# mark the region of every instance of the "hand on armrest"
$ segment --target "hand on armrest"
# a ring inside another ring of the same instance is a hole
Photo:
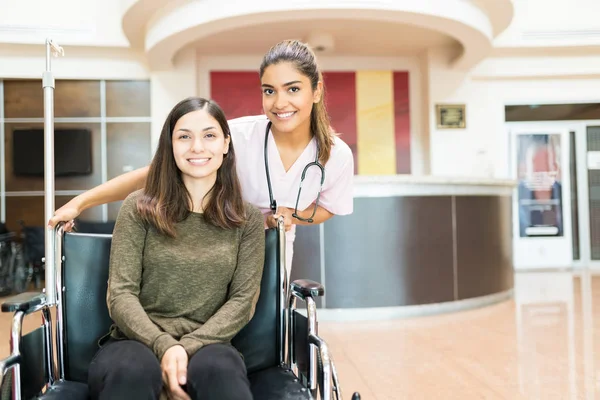
[[[21,311],[26,312],[36,307],[45,303],[45,294],[36,292],[26,292],[12,297],[3,302],[1,308],[1,312],[12,312]]]
[[[299,294],[304,298],[309,297],[317,298],[315,297],[323,296],[325,290],[323,285],[317,282],[311,280],[305,279],[299,279],[301,280],[296,280],[291,284],[291,288],[293,292]]]

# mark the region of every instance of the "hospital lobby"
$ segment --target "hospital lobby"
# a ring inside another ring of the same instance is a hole
[[[60,300],[49,302],[55,368],[67,369],[59,353],[69,337],[61,335],[62,324],[86,324],[63,316],[61,294],[69,297],[60,276],[49,278],[45,258],[48,254],[48,192],[55,210],[97,185],[151,164],[166,117],[175,104],[191,95],[213,99],[230,119],[264,114],[259,69],[265,53],[280,40],[295,39],[307,44],[315,54],[322,74],[324,100],[332,128],[353,152],[353,213],[335,216],[322,223],[296,226],[290,281],[310,280],[322,284],[323,293],[312,288],[318,321],[318,336],[326,342],[334,377],[332,381],[345,400],[401,400],[593,400],[600,395],[600,21],[599,0],[301,0],[280,2],[228,0],[33,0],[0,4],[0,301],[27,293]],[[110,236],[123,203],[119,201],[87,208],[75,220],[76,232]],[[0,316],[0,364],[11,355],[16,307],[3,306]],[[54,184],[48,187],[45,157],[49,118],[53,120]],[[49,323],[38,310],[24,313],[23,335]],[[0,400],[37,398],[11,394],[7,386],[11,376],[0,385]],[[46,95],[49,61],[55,82],[50,113]],[[297,306],[303,316],[311,314],[311,305],[298,298]],[[319,373],[314,379],[326,381],[328,373]],[[294,352],[280,343],[281,354]],[[341,399],[320,394],[313,398]]]

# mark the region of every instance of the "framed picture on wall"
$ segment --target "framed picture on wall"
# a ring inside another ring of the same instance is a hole
[[[438,104],[436,107],[436,120],[438,129],[462,129],[466,128],[466,104]]]

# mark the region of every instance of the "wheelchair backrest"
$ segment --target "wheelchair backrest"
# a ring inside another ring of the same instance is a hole
[[[67,233],[64,238],[63,251],[64,257],[62,275],[64,289],[63,294],[64,358],[65,379],[87,383],[88,366],[98,349],[98,340],[107,333],[112,323],[108,313],[106,301],[109,267],[111,235]]]
[[[87,369],[98,349],[98,340],[107,333],[112,322],[109,316],[106,301],[110,255],[111,235],[96,234],[68,233],[64,235],[63,252],[64,258],[62,271],[63,297],[62,307],[64,332],[64,357],[65,379],[87,383]],[[249,373],[277,365],[279,361],[280,298],[282,284],[280,286],[278,232],[274,229],[266,230],[265,262],[261,286],[261,291],[254,315],[249,324],[233,339],[232,343],[243,355]]]
[[[99,222],[93,221],[89,221],[77,219],[75,223],[76,229],[75,227],[76,232],[84,233],[105,234],[112,234],[113,232],[116,221]]]
[[[279,363],[279,353],[280,345],[279,334],[281,309],[280,304],[280,298],[282,294],[280,280],[278,234],[277,229],[268,229],[265,234],[265,259],[259,298],[256,307],[255,312],[251,320],[232,340],[232,344],[243,354],[248,373],[250,373],[274,366]]]

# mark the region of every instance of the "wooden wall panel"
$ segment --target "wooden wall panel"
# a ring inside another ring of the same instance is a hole
[[[151,123],[108,123],[107,128],[107,178],[111,179],[133,169],[141,168],[150,164],[152,158],[151,139]]]
[[[108,117],[147,117],[151,116],[150,99],[150,81],[106,81],[106,112]]]
[[[45,226],[44,205],[44,196],[29,196],[11,197],[6,197],[6,225],[10,231],[20,232],[19,220],[23,220],[27,226]],[[101,207],[95,207],[83,212],[79,218],[86,220],[101,221]],[[73,198],[72,196],[55,196],[55,208],[61,207]]]
[[[150,123],[112,123],[107,125],[107,135],[108,149],[107,153],[108,171],[108,179],[111,179],[124,173],[130,170],[140,168],[150,164],[153,156],[150,141],[151,130]],[[108,220],[116,220],[122,201],[108,204]]]
[[[100,81],[56,80],[54,95],[54,117],[100,117]],[[5,118],[43,118],[44,112],[43,90],[41,80],[4,80]]]

